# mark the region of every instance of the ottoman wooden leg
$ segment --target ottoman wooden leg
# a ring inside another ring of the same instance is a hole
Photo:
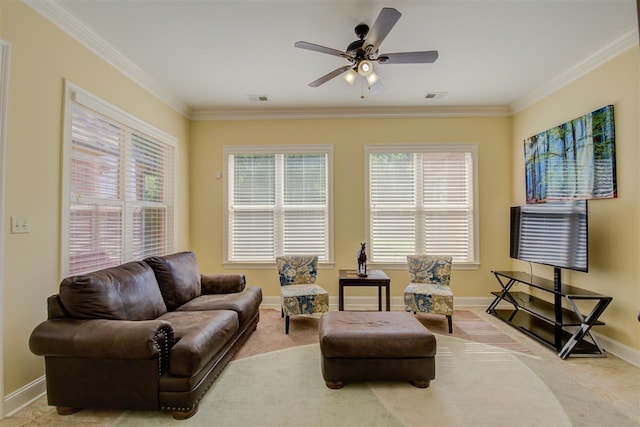
[[[344,384],[344,382],[342,381],[325,381],[326,386],[331,389],[339,389],[343,388]]]
[[[56,406],[57,413],[60,415],[69,415],[77,412],[81,410],[82,408],[69,407],[65,406]]]
[[[428,380],[413,380],[415,381],[411,381],[411,384],[419,388],[428,388],[430,384],[430,381]]]

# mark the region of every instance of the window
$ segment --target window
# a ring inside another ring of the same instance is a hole
[[[320,262],[332,262],[331,238],[332,234],[331,211],[332,189],[331,183],[332,171],[332,147],[328,145],[311,145],[307,146],[226,146],[224,150],[226,180],[225,195],[226,214],[225,223],[226,228],[225,255],[227,262],[248,263],[273,262],[276,256],[296,254],[318,255]]]
[[[63,275],[72,275],[120,264],[129,261],[172,252],[174,248],[174,186],[175,142],[173,138],[68,83],[65,110],[63,237]]]
[[[448,145],[382,146],[366,146],[368,225],[370,262],[383,264],[406,263],[406,255],[415,254],[451,255],[456,264],[476,264],[478,259],[476,244],[477,212],[475,208],[476,180],[475,166],[477,147],[472,144],[452,144]]]

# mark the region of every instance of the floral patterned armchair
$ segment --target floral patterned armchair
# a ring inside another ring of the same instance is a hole
[[[452,260],[450,256],[409,255],[407,259],[411,279],[411,283],[405,288],[404,293],[405,310],[409,311],[442,314],[447,317],[449,333],[452,333],[453,293],[449,285]]]
[[[285,317],[285,333],[289,334],[290,315],[321,313],[329,310],[329,299],[328,292],[321,287],[315,284],[317,273],[317,269],[318,257],[306,255],[278,256],[276,262],[280,279],[282,308],[282,316]]]

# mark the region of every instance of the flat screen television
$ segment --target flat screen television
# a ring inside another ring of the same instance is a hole
[[[558,202],[511,207],[510,246],[510,256],[515,259],[552,266],[556,268],[575,270],[584,272],[588,272],[588,227],[587,204],[586,199],[568,202]]]

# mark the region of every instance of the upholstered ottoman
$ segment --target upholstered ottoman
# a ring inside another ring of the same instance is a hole
[[[435,365],[436,343],[435,336],[420,323],[410,312],[347,312],[325,312],[320,320],[319,331],[319,338],[322,357],[321,362],[322,375],[328,388],[336,389],[343,387],[344,382],[389,380],[394,381],[408,381],[417,387],[424,388],[429,386],[431,380],[435,378]]]

